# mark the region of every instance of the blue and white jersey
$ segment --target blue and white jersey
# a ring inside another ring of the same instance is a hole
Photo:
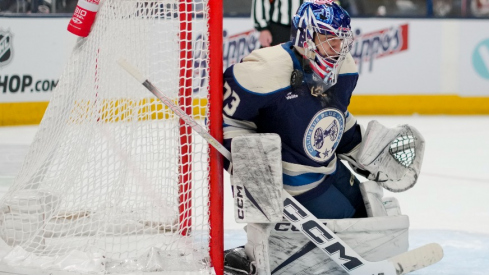
[[[281,137],[282,143],[283,176],[284,188],[293,195],[305,192],[328,180],[328,176],[336,171],[337,154],[348,153],[361,142],[361,132],[355,118],[346,110],[358,79],[358,72],[353,58],[349,55],[342,65],[336,85],[326,91],[326,97],[316,97],[311,94],[309,86],[304,82],[299,86],[291,87],[291,76],[294,69],[306,74],[294,52],[291,42],[276,46],[256,50],[246,57],[241,62],[230,67],[224,72],[224,100],[223,104],[224,128],[224,145],[229,149],[233,137],[247,133],[276,133]]]

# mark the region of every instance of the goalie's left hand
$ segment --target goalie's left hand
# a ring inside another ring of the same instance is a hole
[[[376,121],[371,121],[368,125],[358,157],[358,162],[361,167],[371,173],[368,178],[379,183],[388,190],[394,192],[401,192],[409,189],[415,185],[419,175],[424,153],[425,141],[422,135],[413,126],[407,125],[402,125],[391,129],[387,128]]]

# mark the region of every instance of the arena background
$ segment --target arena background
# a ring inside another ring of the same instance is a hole
[[[427,144],[422,171],[416,186],[407,192],[393,194],[385,190],[384,197],[394,196],[399,200],[403,214],[410,217],[409,249],[433,242],[441,244],[445,252],[444,259],[440,263],[414,273],[412,275],[489,275],[489,172],[487,165],[489,154],[489,143],[486,138],[489,132],[489,0],[342,0],[342,6],[349,6],[357,45],[352,49],[362,73],[349,110],[357,116],[359,124],[365,125],[374,119],[391,128],[403,122],[415,126],[425,137]],[[34,0],[0,0],[0,127],[0,154],[0,197],[4,196],[22,167],[30,145],[35,139],[42,116],[76,39],[66,29],[71,13],[55,14],[69,10],[74,6],[62,7],[61,3],[76,4],[76,0],[49,0],[56,5],[37,10],[15,6],[10,11],[2,9],[5,2],[20,3]],[[237,62],[245,55],[257,47],[257,35],[253,30],[249,15],[251,0],[224,0],[225,21],[224,66]],[[229,175],[224,173],[225,227],[224,240],[226,249],[242,245],[247,241],[242,224],[235,223]],[[37,13],[50,8],[49,14]]]
[[[489,19],[362,17],[353,17],[352,24],[355,34],[355,40],[352,51],[361,75],[349,109],[356,115],[401,115],[419,114],[432,115],[436,114],[459,115],[489,114],[489,31]],[[0,16],[0,125],[38,124],[41,120],[53,90],[61,74],[64,65],[76,41],[76,37],[65,30],[71,15],[50,16],[4,14]],[[231,11],[224,20],[224,68],[235,63],[259,46],[256,33],[249,15],[235,17]],[[195,104],[207,104],[201,101]],[[194,39],[200,34],[194,34]]]

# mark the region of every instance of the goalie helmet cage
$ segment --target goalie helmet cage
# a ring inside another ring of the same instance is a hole
[[[222,157],[158,100],[117,65],[117,59],[124,58],[134,65],[179,106],[205,126],[213,136],[222,142],[222,0],[102,0],[95,22],[88,37],[78,40],[59,81],[19,174],[11,187],[0,201],[0,244],[2,255],[1,269],[20,274],[71,274],[77,273],[122,274],[174,274],[223,274]]]

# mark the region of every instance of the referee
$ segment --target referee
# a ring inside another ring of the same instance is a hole
[[[273,46],[290,40],[291,20],[299,7],[302,4],[303,0],[253,0],[252,5],[252,14],[254,22],[254,28],[260,32],[259,40],[262,47]]]

